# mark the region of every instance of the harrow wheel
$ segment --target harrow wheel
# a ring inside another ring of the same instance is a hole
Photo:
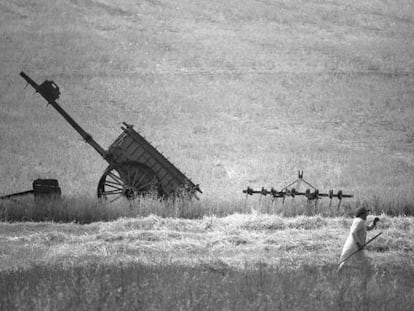
[[[98,198],[108,199],[111,203],[123,199],[127,199],[128,201],[132,201],[140,197],[151,194],[162,195],[162,190],[160,182],[158,178],[151,168],[139,162],[127,162],[118,164],[111,165],[106,169],[99,182],[97,192]]]

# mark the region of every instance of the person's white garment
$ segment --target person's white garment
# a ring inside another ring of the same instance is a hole
[[[339,269],[341,269],[344,265],[353,266],[357,267],[362,268],[367,264],[368,260],[365,255],[363,249],[344,262],[341,262],[353,253],[358,250],[357,242],[360,246],[365,245],[367,228],[366,227],[365,222],[362,218],[356,217],[354,220],[350,229],[350,232],[342,250],[340,258],[341,265],[340,263]]]

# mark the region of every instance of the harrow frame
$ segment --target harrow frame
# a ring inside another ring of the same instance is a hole
[[[303,171],[298,171],[298,178],[294,181],[284,186],[279,190],[274,189],[272,186],[270,190],[263,187],[259,190],[255,190],[248,186],[246,190],[241,191],[246,194],[246,199],[249,195],[258,194],[265,196],[270,195],[273,201],[277,199],[282,198],[284,204],[286,197],[296,198],[294,197],[299,196],[304,196],[309,201],[315,201],[315,206],[317,206],[318,200],[322,198],[330,198],[329,208],[331,206],[333,198],[337,198],[339,200],[338,204],[337,209],[339,209],[343,198],[351,198],[354,196],[351,194],[346,194],[340,189],[336,194],[332,189],[325,193],[321,192],[314,186],[303,178]],[[298,190],[302,183],[306,184],[308,187],[304,192],[298,191]],[[296,188],[291,187],[296,184]]]

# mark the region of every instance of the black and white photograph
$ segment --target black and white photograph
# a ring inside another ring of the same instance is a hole
[[[407,0],[1,0],[0,11],[0,311],[123,310],[330,311],[412,311],[414,304],[414,1]]]

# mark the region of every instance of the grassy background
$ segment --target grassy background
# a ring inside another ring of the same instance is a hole
[[[106,149],[119,134],[122,120],[131,123],[196,183],[200,183],[205,200],[232,201],[242,198],[241,190],[247,186],[279,188],[296,178],[297,170],[304,170],[304,177],[323,191],[342,189],[369,203],[412,209],[414,176],[414,105],[413,101],[414,83],[414,9],[411,1],[297,1],[169,1],[80,1],[10,1],[0,4],[0,72],[0,145],[0,173],[2,177],[0,194],[29,189],[34,178],[58,178],[66,196],[95,196],[98,181],[106,166],[105,162],[51,107],[45,108],[45,101],[28,89],[23,90],[24,82],[18,74],[22,70],[39,83],[46,79],[54,80],[61,88],[61,105]]]

